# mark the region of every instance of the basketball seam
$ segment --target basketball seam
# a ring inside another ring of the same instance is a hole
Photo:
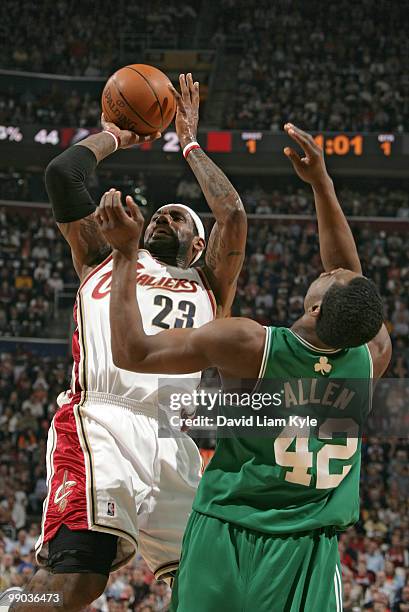
[[[154,130],[158,129],[158,128],[150,123],[145,119],[135,110],[122,93],[119,87],[119,86],[114,78],[112,78],[112,82],[115,86],[119,94],[125,103],[131,110],[141,121]]]
[[[131,70],[135,72],[144,79],[152,91],[158,103],[161,115],[161,127],[163,127],[163,115],[162,106],[158,98],[157,94],[155,90],[152,86],[147,78],[140,72],[134,68],[130,66],[126,66],[125,68]]]

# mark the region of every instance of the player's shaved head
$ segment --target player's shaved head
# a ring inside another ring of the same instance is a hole
[[[357,275],[346,283],[334,282],[323,295],[316,320],[316,333],[319,339],[326,345],[333,348],[349,348],[363,345],[373,339],[379,331],[383,323],[383,307],[382,300],[374,283],[363,276]]]

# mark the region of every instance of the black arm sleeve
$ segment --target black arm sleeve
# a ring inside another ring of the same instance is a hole
[[[77,145],[71,147],[52,160],[48,165],[45,172],[45,183],[56,221],[62,223],[67,223],[81,219],[93,213],[96,208],[91,196],[86,188],[85,183],[88,178],[96,169],[97,161],[93,152],[85,146]]]

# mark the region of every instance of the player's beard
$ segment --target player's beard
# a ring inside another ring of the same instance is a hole
[[[177,234],[173,233],[168,236],[163,236],[159,239],[154,239],[153,235],[145,242],[144,246],[151,254],[154,257],[160,261],[171,265],[183,268],[187,268],[189,264],[189,258],[188,253],[190,245],[190,241],[185,238],[179,237]]]

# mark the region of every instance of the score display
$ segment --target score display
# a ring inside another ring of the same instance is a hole
[[[355,157],[359,157],[366,154],[379,154],[389,158],[392,155],[396,138],[395,134],[353,133],[312,133],[314,140],[324,151],[325,155],[343,157],[349,155]],[[282,148],[289,144],[289,139],[284,135],[259,132],[241,132],[241,138],[245,143],[247,149],[250,154],[265,153],[271,146],[271,151],[277,151],[277,144],[282,142]],[[294,146],[293,142],[290,146]]]
[[[392,157],[395,153],[402,154],[401,135],[369,133],[313,133],[314,140],[324,151],[327,156],[340,157],[348,156],[353,158],[371,155],[383,157]],[[212,153],[243,153],[251,155],[275,153],[281,153],[285,146],[294,144],[285,133],[255,132],[246,131],[240,132],[212,131],[206,133],[204,149]]]
[[[323,150],[326,156],[333,159],[366,160],[368,166],[370,160],[377,160],[377,166],[384,160],[386,165],[397,159],[402,167],[409,155],[409,134],[373,133],[311,132],[315,141]],[[293,141],[283,132],[275,133],[249,130],[241,131],[215,130],[199,131],[198,140],[204,150],[212,154],[234,154],[255,159],[262,156],[264,163],[270,157],[281,155],[285,146],[295,146]],[[100,128],[58,128],[47,126],[25,125],[0,125],[0,145],[9,144],[14,146],[31,145],[54,147],[64,149],[80,141],[89,135],[99,132]],[[176,132],[168,129],[161,139],[152,143],[144,143],[133,149],[141,155],[147,152],[170,154],[180,153],[181,150]]]

